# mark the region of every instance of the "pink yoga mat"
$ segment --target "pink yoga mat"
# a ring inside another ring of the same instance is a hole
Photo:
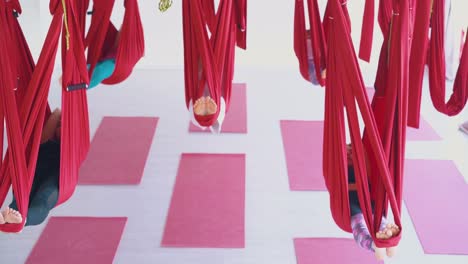
[[[93,264],[112,263],[120,241],[127,219],[126,217],[101,218],[81,217],[51,217],[40,237],[29,256],[26,263],[37,264],[71,264],[75,263],[80,264]]]
[[[302,121],[282,120],[280,123],[286,160],[290,189],[293,190],[301,190],[326,191],[325,183],[323,178],[322,163],[323,135],[323,121]]]
[[[405,167],[405,179],[404,200],[425,253],[432,254],[468,254],[468,230],[466,226],[468,222],[468,187],[464,179],[452,161],[442,160],[407,160]]]
[[[169,247],[218,248],[244,248],[245,174],[245,154],[182,154],[176,181],[168,214],[162,242],[162,246]]]
[[[247,116],[246,93],[246,83],[240,84],[233,84],[230,105],[230,107],[226,115],[222,125],[221,132],[224,133],[247,133]],[[210,132],[210,130],[208,129],[203,130],[196,126],[190,121],[189,130],[191,132]]]
[[[407,134],[406,139],[409,141],[435,141],[443,139],[435,132],[435,131],[426,120],[425,120],[421,117],[419,130],[411,127],[407,127]],[[371,87],[367,87],[366,90],[370,101],[371,101],[375,93],[375,89]]]
[[[421,119],[420,121],[420,125],[419,129],[412,128],[410,127],[407,128],[407,140],[412,141],[435,141],[443,139],[435,132],[435,131],[430,125],[427,121],[422,118]]]
[[[373,253],[359,248],[353,239],[337,238],[295,238],[294,242],[297,261],[297,264],[344,264],[342,263],[351,264],[369,264],[384,263],[381,261],[377,261]]]
[[[90,150],[85,160],[80,169],[79,185],[108,185],[139,184],[141,180],[146,162],[158,121],[158,117],[104,117],[92,140]]]

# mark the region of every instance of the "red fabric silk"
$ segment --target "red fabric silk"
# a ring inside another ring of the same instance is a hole
[[[359,53],[359,58],[368,62],[370,61],[370,56],[371,56],[373,36],[374,24],[374,11],[375,7],[374,4],[374,0],[366,0],[361,31],[361,39]]]
[[[120,31],[116,51],[116,60],[115,69],[112,75],[103,81],[104,84],[115,84],[124,81],[131,73],[135,65],[144,55],[145,46],[144,43],[144,34],[137,0],[124,0],[125,10],[124,19]],[[93,14],[91,24],[86,39],[86,43],[88,47],[88,62],[91,66],[89,72],[90,77],[97,63],[105,56],[109,54],[103,51],[108,51],[114,49],[117,36],[115,26],[110,22],[110,18],[114,4],[114,0],[100,0],[93,3]]]
[[[70,35],[68,48],[65,39],[65,34],[62,34],[63,72],[62,135],[61,152],[61,171],[59,183],[59,200],[57,205],[67,200],[72,194],[76,185],[79,167],[89,147],[89,128],[87,115],[86,94],[84,90],[66,92],[66,84],[73,84],[88,82],[84,51],[81,39],[81,32],[76,18],[76,13],[70,0],[66,0],[65,4],[67,8],[67,21],[63,20],[63,13],[61,1],[51,1],[49,7],[54,16],[37,64],[28,83],[27,90],[19,108],[14,104],[15,100],[11,100],[12,93],[8,87],[12,87],[12,79],[16,76],[3,68],[12,62],[7,53],[0,57],[0,72],[2,87],[6,87],[2,96],[8,102],[2,106],[6,116],[6,123],[9,147],[0,174],[0,196],[2,204],[11,184],[21,215],[26,216],[28,211],[29,197],[30,190],[34,175],[41,134],[46,114],[50,114],[47,104],[47,98],[62,24],[67,23]],[[3,23],[11,14],[11,9],[4,13],[4,6],[0,4],[2,21],[0,28],[3,32],[7,27],[13,32],[22,32],[18,23]],[[18,232],[23,228],[26,217],[23,217],[23,223],[1,225],[0,230],[6,232]],[[23,51],[10,45],[9,49],[0,49],[12,53],[29,52],[27,48]],[[27,65],[21,70],[26,71],[33,69],[34,65],[29,65],[23,61],[17,61],[13,63]],[[23,48],[28,47],[23,38],[18,38],[18,47]],[[1,46],[7,41],[0,41]],[[16,33],[18,37],[23,34]]]
[[[417,128],[419,127],[420,115],[421,97],[425,64],[427,55],[429,22],[431,14],[431,0],[418,0],[414,16],[419,19],[415,19],[414,30],[412,36],[410,63],[409,87],[408,108],[408,125]]]
[[[461,112],[466,104],[468,97],[468,51],[468,45],[466,42],[465,44],[460,63],[455,79],[453,88],[453,92],[449,100],[445,102],[446,81],[445,80],[445,61],[444,38],[444,0],[434,0],[432,20],[431,42],[429,49],[429,83],[431,99],[435,108],[440,112],[449,116],[455,115]]]

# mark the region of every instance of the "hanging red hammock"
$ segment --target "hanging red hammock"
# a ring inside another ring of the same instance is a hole
[[[317,0],[306,0],[309,20],[310,38],[312,52],[315,69],[315,76],[310,76],[307,49],[308,41],[305,17],[304,0],[295,0],[294,32],[294,50],[299,62],[300,73],[306,81],[310,81],[315,78],[322,87],[325,83],[325,79],[322,76],[322,70],[326,69],[326,56],[327,52],[326,45],[326,39],[324,36],[324,28],[327,28],[328,21],[324,19],[323,26],[320,18],[320,14]],[[372,46],[374,18],[374,0],[366,0],[362,25],[360,50],[359,54],[360,58],[366,61],[370,61],[370,57]],[[350,19],[346,8],[345,15],[350,31]],[[329,10],[327,6],[324,17],[329,17]],[[341,5],[346,6],[348,0],[342,0]]]
[[[86,39],[86,45],[88,48],[88,64],[90,64],[89,77],[91,77],[96,65],[102,58],[107,56],[112,53],[116,60],[114,72],[109,78],[105,79],[102,83],[107,84],[115,84],[124,81],[131,73],[137,62],[143,57],[145,48],[144,41],[144,35],[137,0],[125,0],[124,4],[125,8],[124,20],[119,32],[110,20],[114,4],[114,0],[98,0],[93,3],[92,19]]]
[[[317,0],[306,0],[307,2],[309,20],[310,30],[310,39],[312,52],[315,68],[315,76],[321,86],[325,85],[325,80],[322,76],[321,70],[326,69],[326,52],[327,54],[325,39],[318,6]],[[294,30],[294,50],[299,62],[300,73],[307,82],[315,78],[309,74],[309,64],[307,50],[307,33],[305,17],[304,2],[303,0],[296,0],[295,3]]]
[[[421,96],[423,82],[424,70],[427,54],[429,25],[431,13],[431,0],[418,0],[415,5],[414,18],[415,16],[414,28],[412,38],[410,60],[409,89],[408,100],[408,125],[417,128],[419,127],[420,118]]]
[[[89,126],[86,93],[84,89],[67,92],[67,87],[89,82],[87,74],[83,43],[78,40],[82,37],[71,0],[54,0],[50,2],[50,10],[53,16],[50,28],[36,67],[34,67],[29,50],[18,23],[12,16],[13,9],[21,13],[20,5],[16,0],[6,3],[2,1],[0,5],[0,33],[3,37],[0,41],[0,49],[2,53],[0,57],[0,77],[2,105],[0,113],[4,114],[8,139],[8,147],[0,173],[0,200],[3,204],[11,184],[16,199],[19,211],[23,216],[27,216],[29,201],[29,195],[34,175],[43,123],[50,113],[47,104],[47,98],[61,29],[63,23],[62,46],[62,62],[63,72],[61,138],[61,154],[58,205],[69,199],[74,192],[77,181],[79,167],[89,148]],[[24,97],[17,106],[12,87],[15,87],[14,80],[18,76],[26,76],[34,69],[31,77],[18,82],[25,87]],[[0,225],[0,230],[6,232],[19,232],[23,227],[27,217],[23,217],[23,222],[19,224],[8,224]],[[16,73],[10,69],[16,69]]]
[[[388,77],[385,81],[385,96],[377,105],[377,109],[383,109],[379,106],[382,102],[386,111],[371,111],[364,85],[352,43],[345,7],[337,0],[330,0],[327,7],[327,42],[328,46],[324,134],[324,156],[323,163],[324,177],[330,196],[330,204],[333,217],[338,226],[347,232],[351,232],[347,167],[344,109],[346,110],[352,145],[353,159],[359,202],[367,225],[377,247],[389,247],[397,245],[401,237],[401,220],[400,216],[406,121],[406,109],[408,84],[407,75],[409,58],[408,5],[404,0],[394,0],[391,33],[385,36],[390,44],[390,59],[388,63]],[[376,239],[376,232],[380,227],[382,216],[387,214],[388,203],[390,203],[396,225],[400,226],[400,234],[387,240]],[[356,102],[361,113],[366,129],[364,139],[361,139]],[[366,156],[372,168],[369,174],[366,168]],[[375,211],[372,210],[372,201],[375,206]],[[380,127],[384,128],[379,132]]]
[[[245,49],[246,47],[246,0],[220,0],[217,13],[214,13],[213,0],[183,0],[184,64],[186,105],[189,109],[190,101],[194,102],[204,95],[206,86],[210,96],[215,102],[217,106],[220,106],[221,96],[225,101],[227,111],[229,107],[234,69],[234,51],[235,45]],[[195,115],[195,118],[200,125],[208,127],[212,125],[217,120],[221,107],[218,107],[215,114],[205,116]],[[209,37],[207,26],[212,36]]]
[[[444,0],[434,0],[431,27],[432,25],[429,53],[429,83],[431,99],[435,108],[440,112],[449,116],[454,116],[461,112],[466,104],[468,97],[468,41],[464,46],[459,67],[454,81],[453,92],[449,100],[445,104],[445,93],[446,89],[445,72],[445,60],[444,37]]]

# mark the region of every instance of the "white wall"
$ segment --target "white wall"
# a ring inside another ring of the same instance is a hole
[[[248,51],[238,50],[236,54],[237,58],[236,67],[297,67],[297,62],[293,52],[293,30],[294,0],[286,1],[273,1],[252,0],[248,1]],[[183,63],[182,20],[181,0],[174,0],[173,5],[166,13],[162,13],[157,9],[158,0],[139,1],[141,15],[145,32],[146,46],[145,58],[139,63],[138,68],[181,68]],[[36,58],[42,46],[51,18],[48,8],[48,1],[23,1],[24,13],[20,20],[33,52]],[[352,36],[358,48],[364,1],[349,1],[348,5],[353,24]],[[382,39],[378,25],[376,21],[375,26],[374,43],[372,59],[372,64],[361,63],[362,70],[372,72],[375,68]],[[113,17],[113,21],[119,24],[123,17],[123,0],[116,0]],[[468,1],[452,0],[459,11],[468,10]],[[319,0],[319,5],[324,9],[326,0]],[[460,19],[468,17],[463,13]]]

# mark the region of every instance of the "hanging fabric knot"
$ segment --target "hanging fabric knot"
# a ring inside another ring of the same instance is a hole
[[[158,7],[159,5],[159,10],[162,12],[164,12],[168,10],[171,6],[173,1],[171,0],[160,0],[159,4]]]

